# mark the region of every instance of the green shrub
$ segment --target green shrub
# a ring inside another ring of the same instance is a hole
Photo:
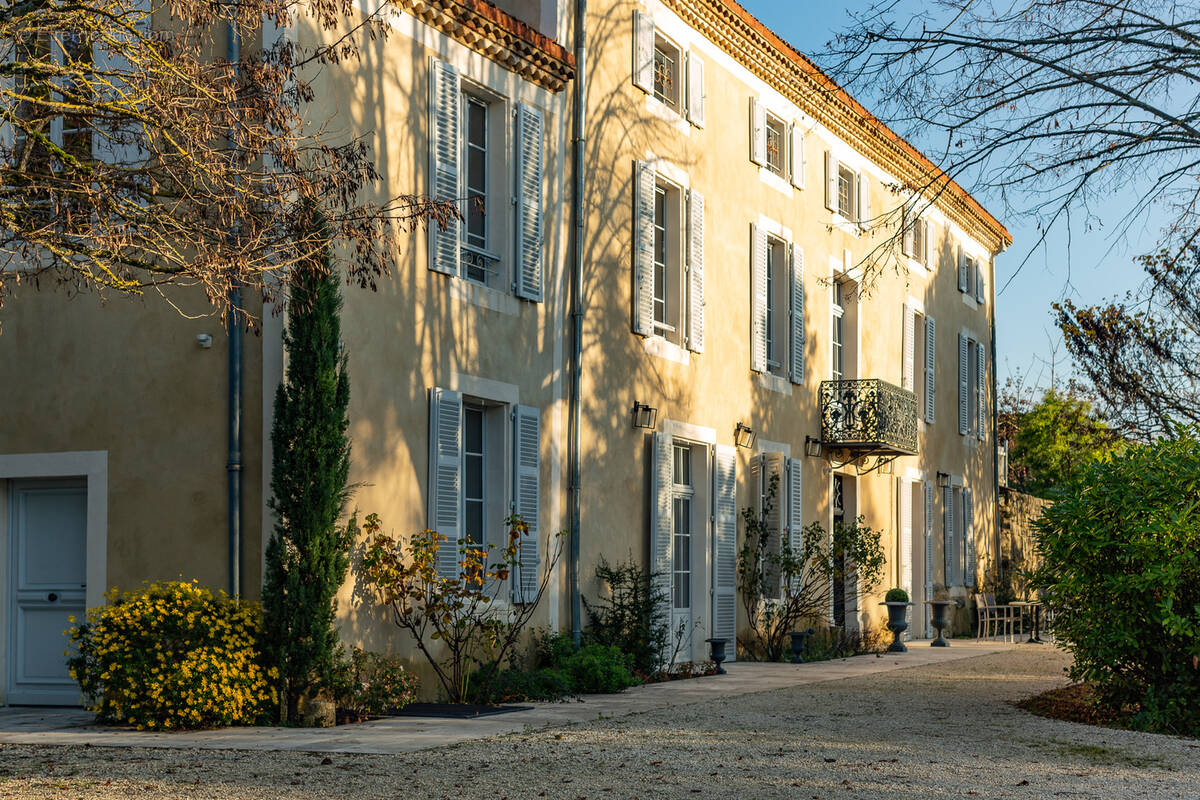
[[[1059,640],[1074,656],[1071,678],[1092,684],[1100,701],[1111,709],[1132,711],[1131,723],[1143,729],[1177,733],[1200,732],[1200,557],[1200,445],[1194,429],[1180,429],[1173,439],[1135,446],[1084,467],[1076,478],[1058,489],[1037,527],[1037,546],[1042,565],[1034,576],[1034,586],[1046,586],[1046,602],[1054,615],[1052,627]]]
[[[333,686],[334,697],[338,710],[348,719],[359,720],[401,709],[415,700],[418,677],[406,668],[398,657],[364,650],[354,647],[348,655],[341,655],[335,667]]]
[[[571,677],[573,690],[577,693],[614,693],[639,683],[632,673],[632,659],[615,646],[594,643],[585,645],[557,665]]]
[[[469,696],[472,703],[491,704],[527,701],[557,701],[574,694],[571,677],[561,670],[553,668],[524,669],[512,667],[499,671],[489,683],[482,679],[487,676],[484,671],[493,668],[489,665],[478,670],[472,677],[472,687],[479,687]],[[486,686],[486,695],[477,689]]]
[[[511,665],[489,678],[490,665],[481,667],[470,677],[470,701],[476,703],[495,703],[525,701],[548,701],[585,693],[614,693],[641,682],[631,671],[632,659],[615,647],[590,642],[576,651],[572,637],[563,634],[536,633],[524,664]]]
[[[668,601],[666,593],[634,559],[612,565],[602,558],[595,571],[598,581],[607,588],[608,597],[601,596],[592,602],[582,599],[589,617],[588,639],[602,645],[613,646],[632,658],[631,668],[639,674],[652,675],[664,668],[664,662],[671,653],[672,632],[663,612]]]
[[[160,582],[124,594],[112,589],[106,596],[108,604],[88,611],[86,621],[73,627],[70,634],[78,653],[67,661],[72,676],[79,684],[90,708],[102,722],[131,725],[139,729],[178,729],[254,723],[266,712],[275,699],[255,645],[262,621],[259,604],[235,600],[194,583]]]
[[[885,596],[885,602],[901,602],[906,603],[910,601],[910,598],[906,590],[902,588],[893,588],[888,590]]]

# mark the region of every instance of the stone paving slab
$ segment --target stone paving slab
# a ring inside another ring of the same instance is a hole
[[[386,754],[406,753],[499,735],[524,732],[702,702],[715,698],[743,695],[787,687],[857,677],[975,657],[1030,645],[954,640],[950,648],[931,648],[926,640],[909,642],[909,653],[866,656],[801,665],[757,663],[726,664],[729,674],[634,687],[618,694],[590,695],[561,703],[534,703],[532,709],[472,719],[394,717],[327,729],[244,727],[181,733],[146,732],[93,724],[93,715],[78,709],[62,709],[13,707],[0,709],[0,744],[12,744],[219,749],[224,750],[293,751]]]

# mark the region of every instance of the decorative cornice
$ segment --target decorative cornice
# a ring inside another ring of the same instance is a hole
[[[556,92],[561,91],[575,74],[574,58],[568,50],[552,39],[543,35],[485,0],[391,0],[395,6],[531,82]]]
[[[949,218],[995,253],[1012,244],[1008,230],[965,190],[911,144],[879,120],[806,57],[761,23],[733,0],[662,0],[663,4],[675,12],[688,24],[726,51],[753,73],[858,151],[890,171],[909,188],[922,189]]]

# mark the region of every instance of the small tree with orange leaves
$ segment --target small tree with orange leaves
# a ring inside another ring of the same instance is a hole
[[[366,544],[360,567],[361,581],[367,597],[390,610],[394,624],[411,635],[436,674],[450,703],[465,703],[473,664],[483,665],[480,696],[487,696],[487,684],[510,655],[543,596],[562,552],[562,533],[553,536],[532,603],[507,603],[500,590],[520,565],[520,539],[529,529],[519,515],[510,515],[505,521],[508,530],[503,548],[460,541],[458,545],[458,575],[450,578],[438,574],[437,551],[448,538],[428,528],[403,543],[384,533],[378,515],[372,514],[365,521]],[[440,642],[442,655],[434,653]]]

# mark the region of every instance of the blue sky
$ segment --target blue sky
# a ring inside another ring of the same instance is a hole
[[[997,288],[1007,286],[997,299],[997,350],[1000,381],[1020,370],[1042,385],[1050,385],[1051,362],[1055,362],[1055,377],[1060,380],[1070,374],[1069,360],[1051,316],[1051,303],[1067,297],[1078,303],[1095,303],[1138,287],[1144,275],[1132,258],[1153,249],[1159,230],[1153,222],[1137,224],[1125,236],[1114,238],[1108,231],[1117,227],[1125,212],[1120,200],[1116,198],[1097,210],[1107,228],[1086,230],[1082,224],[1054,232],[1045,246],[1031,253],[1031,247],[1040,235],[1033,224],[1019,220],[1003,219],[1014,238],[1014,245],[997,259]],[[803,52],[818,53],[834,35],[848,24],[847,9],[865,8],[868,0],[848,0],[842,3],[818,3],[805,0],[740,0],[741,4],[766,25]],[[999,216],[1002,209],[995,199],[981,194],[977,199]],[[872,98],[859,95],[859,99],[870,108]],[[1013,276],[1024,259],[1025,265]]]

